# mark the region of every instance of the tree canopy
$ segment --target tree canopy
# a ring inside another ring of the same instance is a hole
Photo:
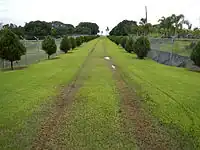
[[[17,60],[20,60],[22,55],[24,55],[26,53],[26,49],[25,47],[20,41],[16,34],[11,31],[10,29],[6,28],[2,30],[1,29],[0,40],[0,58],[7,60],[11,62],[11,69],[13,69],[13,62]]]
[[[137,23],[136,21],[124,20],[118,24],[110,31],[110,35],[121,36],[127,36],[128,34],[135,33],[134,27],[135,28],[137,28]]]
[[[88,31],[88,34],[92,35],[96,35],[99,31],[99,27],[96,23],[86,22],[80,22],[78,26],[76,28],[82,29],[86,29],[86,28],[90,29],[90,34]]]

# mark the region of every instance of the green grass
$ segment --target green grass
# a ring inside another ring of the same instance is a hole
[[[128,82],[133,84],[136,88],[138,93],[142,95],[147,104],[151,107],[153,115],[154,115],[164,124],[175,127],[179,130],[183,132],[183,134],[189,136],[194,136],[194,142],[196,137],[198,141],[197,145],[200,141],[200,108],[199,110],[200,102],[200,74],[198,73],[189,71],[185,69],[181,68],[172,67],[159,64],[151,60],[138,60],[134,54],[129,54],[125,52],[125,50],[119,47],[107,39],[107,47],[110,55],[115,62],[124,73],[127,77]]]
[[[86,77],[87,81],[85,79],[82,87],[76,95],[76,99],[74,104],[70,111],[70,116],[66,122],[66,130],[61,131],[59,138],[63,137],[63,141],[62,145],[66,145],[68,149],[99,149],[135,149],[134,139],[133,135],[128,133],[123,133],[123,128],[121,122],[121,117],[119,112],[120,106],[120,100],[115,87],[115,82],[112,76],[112,71],[108,68],[108,64],[104,59],[104,52],[101,41],[97,46],[90,60],[81,75],[81,76]]]
[[[60,56],[59,59],[42,61],[40,63],[29,66],[27,69],[14,71],[0,72],[0,84],[1,82],[0,91],[0,130],[0,149],[23,149],[28,148],[32,139],[34,138],[37,129],[42,119],[45,114],[46,113],[42,111],[47,109],[46,107],[52,102],[52,98],[49,98],[56,95],[59,93],[59,87],[66,84],[70,82],[70,81],[77,71],[79,67],[83,62],[88,54],[88,50],[92,48],[96,41],[95,40],[91,42],[80,48],[79,48],[72,53]]]
[[[184,56],[190,56],[190,55],[192,51],[191,49],[186,49],[186,46],[189,46],[191,42],[189,41],[175,41],[174,44],[170,43],[162,43],[160,46],[160,50],[163,51],[171,52]]]

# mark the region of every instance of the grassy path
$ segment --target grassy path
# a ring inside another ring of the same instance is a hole
[[[97,45],[93,53],[84,70],[81,74],[81,76],[86,76],[82,86],[76,95],[74,102],[70,110],[67,110],[65,114],[68,116],[66,122],[62,126],[57,137],[58,137],[51,146],[57,149],[61,148],[76,149],[124,149],[135,149],[135,144],[134,137],[130,134],[125,132],[122,127],[122,123],[120,111],[120,100],[110,69],[107,67],[107,63],[104,59],[104,54],[101,40]]]
[[[0,149],[86,149],[143,149],[194,149],[191,139],[176,130],[172,133],[163,123],[165,118],[173,122],[179,115],[183,115],[179,122],[179,125],[190,120],[190,114],[184,116],[186,108],[189,113],[191,110],[185,107],[188,101],[183,104],[185,109],[178,102],[175,91],[170,91],[168,86],[163,93],[160,89],[164,84],[156,70],[148,69],[148,60],[140,61],[133,58],[133,54],[127,54],[121,49],[106,38],[99,38],[77,49],[71,54],[61,56],[60,59],[46,61],[33,65],[26,69],[12,72],[0,72],[0,79],[5,77],[9,80],[0,81],[5,85],[0,87],[0,101],[2,105],[0,107]],[[166,69],[168,68],[149,61],[150,65],[156,64],[155,67],[164,71],[169,71],[174,68]],[[169,101],[170,95],[174,96],[175,102]],[[152,108],[150,110],[143,104],[151,104]],[[103,56],[110,56],[111,60],[105,60]],[[179,75],[180,70],[175,69],[175,75]],[[189,74],[195,78],[200,77],[196,74]],[[165,77],[166,75],[161,76],[169,81],[171,79]],[[172,76],[171,80],[175,81],[176,76]],[[116,69],[112,69],[112,64],[116,65]],[[155,102],[161,105],[152,106]],[[187,79],[186,74],[182,78]],[[194,128],[198,128],[196,122]],[[181,86],[184,81],[180,80]],[[174,83],[169,83],[169,85],[174,85]],[[193,86],[199,87],[195,83]],[[196,108],[193,113],[198,111]],[[138,95],[143,97],[139,99]],[[160,84],[156,83],[160,80]],[[164,94],[168,91],[168,95]],[[190,128],[186,125],[186,129]],[[155,73],[158,76],[154,77]],[[144,72],[147,71],[148,75]]]

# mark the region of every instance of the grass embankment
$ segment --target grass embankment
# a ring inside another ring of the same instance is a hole
[[[32,65],[27,68],[23,70],[19,70],[4,72],[0,72],[0,84],[1,82],[0,91],[0,149],[24,149],[29,147],[31,141],[34,137],[36,135],[36,131],[42,119],[49,112],[45,112],[52,101],[51,97],[57,95],[59,92],[59,86],[69,83],[85,59],[88,54],[88,50],[92,48],[96,42],[96,40],[94,40],[78,48],[71,53],[64,55],[60,55],[58,59],[49,60],[43,61],[37,64]]]
[[[125,149],[135,149],[134,138],[131,133],[124,132],[122,125],[121,119],[122,119],[119,112],[120,108],[120,99],[115,86],[115,82],[112,76],[112,72],[108,66],[107,62],[104,59],[104,50],[102,44],[103,40],[98,43],[95,49],[83,71],[81,75],[85,77],[82,88],[81,87],[76,95],[76,99],[69,113],[69,117],[66,121],[65,130],[60,131],[60,136],[62,144],[59,145],[66,145],[67,149]]]
[[[195,146],[197,146],[200,141],[200,108],[199,110],[200,102],[200,73],[191,72],[185,69],[181,68],[172,67],[159,64],[151,60],[138,60],[134,54],[129,54],[125,52],[125,50],[119,47],[107,39],[106,43],[108,51],[113,60],[120,69],[127,77],[128,82],[135,85],[138,93],[143,96],[145,101],[151,108],[152,112],[159,120],[162,124],[166,124],[168,127],[173,128],[180,131],[183,135],[180,137],[182,141],[187,140],[183,138],[189,136]],[[191,141],[185,141],[186,143]]]

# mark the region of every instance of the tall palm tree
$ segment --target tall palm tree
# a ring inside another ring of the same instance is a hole
[[[184,24],[186,24],[188,28],[188,30],[191,30],[192,26],[192,25],[188,20],[184,20]]]
[[[165,18],[164,15],[162,18],[157,21],[161,24],[159,25],[161,30],[162,28],[164,31],[165,36],[169,35],[168,36],[170,35],[170,31],[171,31],[173,27],[172,26],[173,23],[171,17],[169,17]]]
[[[183,14],[181,14],[177,16],[174,14],[172,14],[171,17],[171,19],[175,28],[174,29],[174,34],[176,35],[178,30],[183,28],[184,20],[185,18]]]

